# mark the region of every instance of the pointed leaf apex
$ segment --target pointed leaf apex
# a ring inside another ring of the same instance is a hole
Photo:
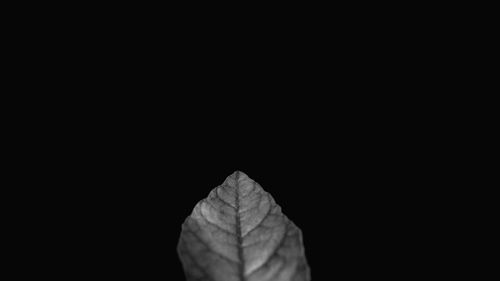
[[[234,181],[239,181],[249,179],[249,177],[244,173],[238,170],[234,172],[226,179],[230,179]]]

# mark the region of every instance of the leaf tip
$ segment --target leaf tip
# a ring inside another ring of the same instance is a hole
[[[239,183],[247,181],[251,180],[250,179],[246,174],[238,170],[236,170],[236,171],[226,178],[225,183],[230,186],[233,187],[235,187],[239,185]]]
[[[249,177],[246,174],[238,170],[234,171],[228,178],[229,179],[235,180],[239,180],[240,178]]]

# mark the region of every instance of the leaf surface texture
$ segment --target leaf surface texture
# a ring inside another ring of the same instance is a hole
[[[178,252],[188,281],[306,281],[310,280],[309,268],[305,258],[301,231],[285,216],[270,194],[263,190],[261,186],[242,172],[237,171],[226,179],[224,183],[212,190],[206,199],[200,201],[195,207],[192,213],[183,224],[178,247]]]

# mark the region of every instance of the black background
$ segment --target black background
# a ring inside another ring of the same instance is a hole
[[[43,186],[31,199],[40,201],[51,213],[38,215],[43,223],[36,231],[43,233],[61,249],[54,250],[60,259],[52,267],[69,269],[66,277],[84,276],[141,280],[184,280],[176,249],[182,224],[195,205],[236,170],[246,173],[272,195],[285,213],[303,232],[304,244],[313,279],[356,280],[365,276],[404,279],[418,275],[420,266],[429,266],[419,257],[426,251],[426,240],[434,234],[419,228],[437,196],[433,188],[440,183],[430,179],[441,171],[441,154],[448,146],[438,136],[448,129],[447,119],[432,118],[450,103],[425,94],[435,90],[432,79],[445,79],[438,68],[428,66],[427,46],[417,44],[411,28],[389,20],[384,25],[395,29],[377,28],[370,23],[332,17],[317,17],[312,27],[301,29],[301,22],[285,31],[287,24],[251,35],[240,30],[253,30],[253,24],[245,28],[221,22],[226,29],[214,28],[203,29],[203,24],[190,25],[178,20],[164,21],[164,17],[151,17],[147,15],[127,21],[113,20],[107,23],[68,25],[68,31],[56,32],[51,28],[43,29],[38,39],[33,39],[42,55],[25,52],[35,78],[27,84],[52,93],[62,93],[23,100],[22,107],[34,109],[35,117],[18,116],[28,124],[18,130],[29,132],[30,137],[23,140],[29,165],[39,172],[32,177]],[[106,14],[98,18],[113,19]],[[56,20],[54,26],[65,26]]]

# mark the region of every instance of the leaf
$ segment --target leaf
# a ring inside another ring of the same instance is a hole
[[[281,208],[275,203],[274,199],[255,182],[242,172],[237,171],[226,179],[224,183],[211,191],[208,197],[197,204],[192,213],[183,224],[178,248],[178,252],[188,281],[263,281],[267,280],[280,281],[310,281],[310,275],[303,248],[301,231],[281,212]]]

